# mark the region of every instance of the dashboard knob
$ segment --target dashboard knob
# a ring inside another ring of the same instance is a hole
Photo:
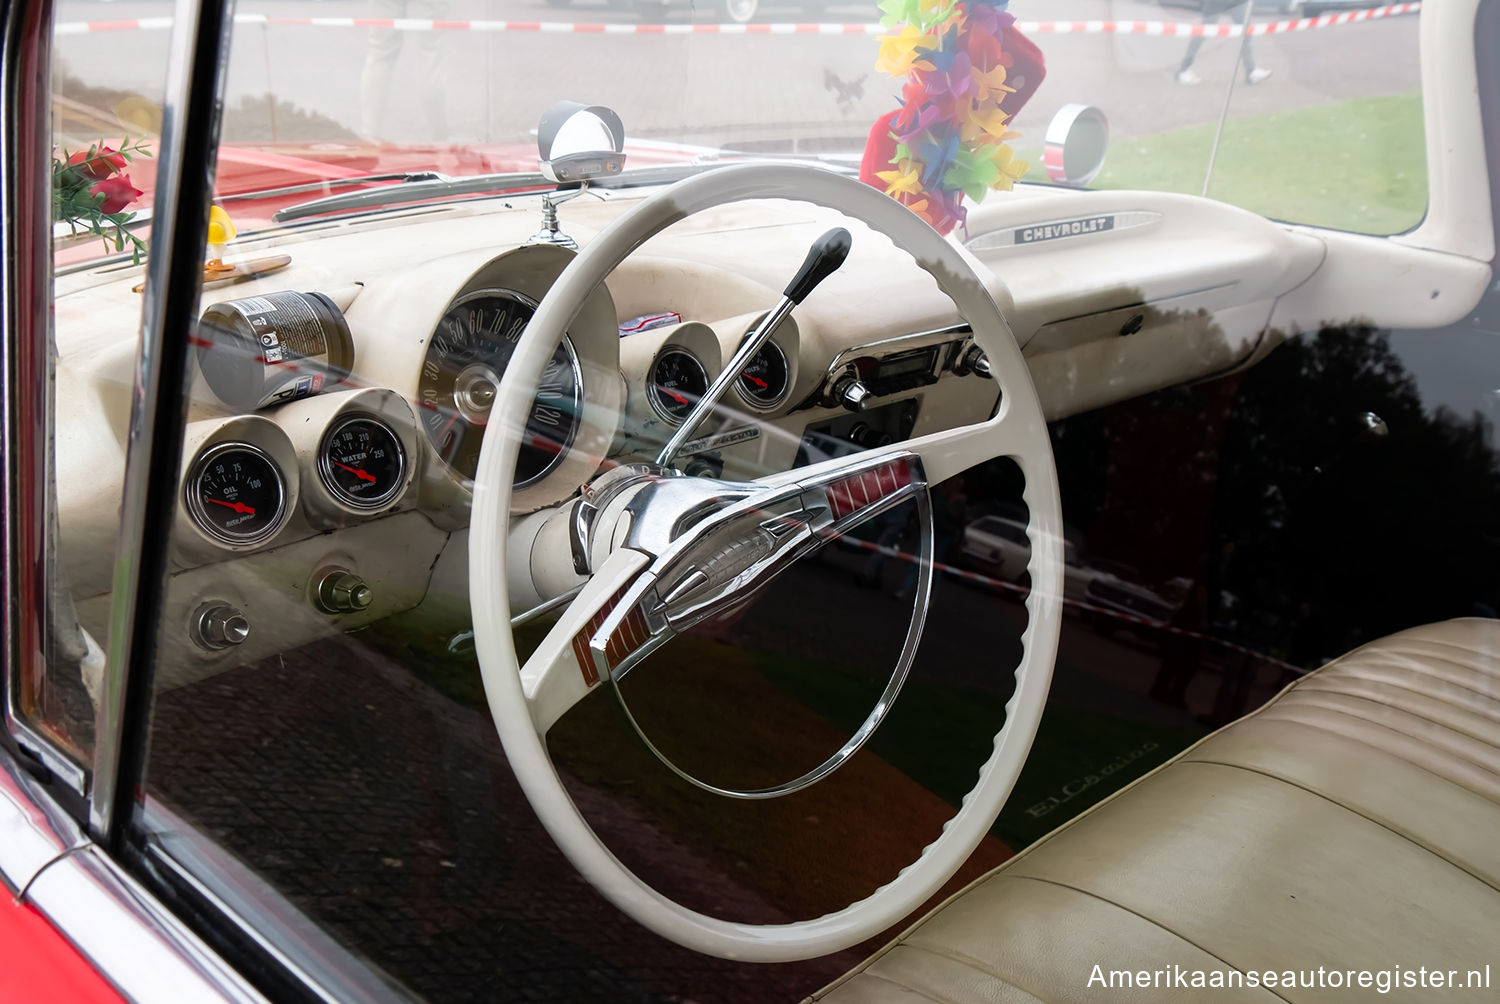
[[[852,376],[846,376],[838,381],[834,387],[834,396],[842,407],[852,412],[864,412],[872,392],[858,379]]]
[[[195,617],[193,631],[196,641],[205,648],[216,650],[232,647],[243,643],[249,635],[250,627],[248,620],[239,609],[227,603],[211,602],[200,607]]]
[[[325,612],[331,614],[341,614],[361,611],[369,607],[373,601],[373,591],[358,574],[340,568],[330,568],[319,573],[313,595],[316,605]]]
[[[962,364],[964,371],[974,373],[979,376],[987,379],[991,377],[991,366],[984,352],[977,345],[970,347],[964,355]]]

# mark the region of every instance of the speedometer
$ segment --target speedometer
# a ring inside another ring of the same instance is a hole
[[[510,290],[483,290],[458,298],[441,318],[427,348],[419,384],[418,398],[425,436],[450,470],[468,480],[474,477],[484,431],[506,367],[536,306],[534,301]],[[550,359],[532,405],[515,472],[515,486],[522,487],[535,483],[559,465],[576,435],[581,421],[583,394],[581,371],[571,342],[565,337]]]

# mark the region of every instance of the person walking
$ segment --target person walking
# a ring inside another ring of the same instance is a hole
[[[361,79],[361,131],[365,139],[375,142],[388,141],[388,107],[395,68],[406,32],[393,27],[371,27]],[[443,32],[430,30],[413,33],[420,64],[418,93],[422,111],[424,139],[435,142],[447,140],[447,72],[442,52]],[[371,17],[378,20],[411,19],[437,20],[443,18],[448,6],[447,0],[371,0]]]
[[[1223,15],[1229,14],[1234,24],[1246,24],[1246,6],[1253,0],[1203,0],[1202,21],[1204,25],[1217,24]],[[1203,80],[1191,67],[1204,42],[1204,35],[1198,35],[1191,39],[1175,78],[1179,84],[1194,86]],[[1241,38],[1241,58],[1248,83],[1253,85],[1262,82],[1271,75],[1271,70],[1255,66],[1250,37]]]

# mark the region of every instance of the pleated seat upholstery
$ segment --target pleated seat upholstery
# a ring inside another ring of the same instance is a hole
[[[1258,711],[1218,732],[1067,824],[956,894],[847,976],[809,999],[831,1003],[928,1001],[1215,1000],[1500,1000],[1500,621],[1463,619],[1408,630],[1365,646],[1305,677]],[[1294,972],[1297,986],[1231,986],[1210,991],[1177,985],[1179,971]],[[1300,984],[1318,970],[1385,972],[1390,991]],[[1491,987],[1448,990],[1402,984],[1424,966],[1468,982],[1470,970],[1487,974]],[[1107,984],[1110,971],[1165,972],[1145,991]]]

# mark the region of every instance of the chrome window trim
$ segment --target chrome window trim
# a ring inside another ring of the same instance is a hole
[[[42,788],[16,761],[0,747],[0,878],[15,893],[24,890],[41,871],[62,855],[87,844],[88,837],[77,821],[53,801]]]
[[[410,999],[394,979],[384,974],[375,963],[363,961],[326,931],[316,920],[286,899],[271,883],[190,825],[158,800],[147,798],[143,812],[144,827],[150,832],[144,853],[219,912],[233,928],[302,985],[311,997],[333,1004],[382,1004],[389,1001]],[[269,919],[257,926],[246,918]]]
[[[137,1001],[219,1000],[256,1003],[265,999],[132,877],[111,860],[11,757],[0,749],[0,882],[15,899],[32,904],[123,994]]]
[[[161,578],[164,549],[151,544],[169,532],[182,448],[180,432],[187,361],[187,338],[168,336],[173,323],[193,324],[201,291],[200,262],[184,262],[177,250],[190,239],[203,246],[218,143],[218,111],[222,106],[233,17],[232,0],[220,5],[211,0],[175,0],[169,37],[152,224],[152,244],[166,252],[148,256],[133,393],[111,596],[104,695],[97,729],[89,812],[91,831],[108,846],[117,849],[143,759],[150,700],[150,674],[140,672],[154,655],[158,601],[154,591]],[[157,436],[158,423],[172,433]]]

